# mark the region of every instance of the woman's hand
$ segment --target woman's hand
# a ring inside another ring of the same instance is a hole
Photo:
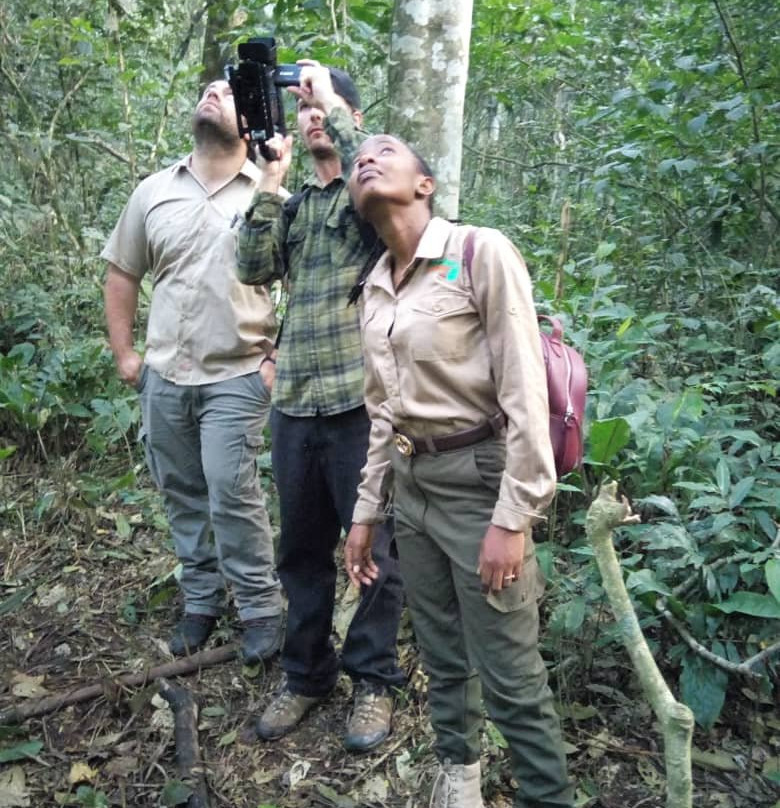
[[[479,558],[478,570],[483,586],[494,591],[499,591],[503,588],[509,586],[518,579],[522,570],[525,547],[525,534],[490,524],[482,541]]]
[[[353,524],[346,539],[344,554],[346,571],[353,585],[360,588],[361,584],[369,586],[379,577],[379,570],[372,558],[371,551],[374,529],[374,525]]]

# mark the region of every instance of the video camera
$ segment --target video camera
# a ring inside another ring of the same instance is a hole
[[[274,37],[256,37],[238,45],[239,66],[229,65],[225,66],[225,76],[231,87],[235,103],[239,135],[249,134],[252,146],[257,148],[267,161],[279,159],[265,144],[277,133],[286,134],[282,88],[300,85],[300,66],[293,64],[276,65],[276,45]]]

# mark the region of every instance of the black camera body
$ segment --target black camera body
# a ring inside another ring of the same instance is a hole
[[[240,44],[238,48],[239,66],[229,65],[225,66],[225,75],[232,89],[236,111],[239,136],[248,134],[252,145],[257,147],[266,160],[277,159],[274,154],[265,144],[278,132],[286,134],[282,88],[300,85],[300,66],[293,64],[276,65],[276,45],[274,37],[257,37]]]

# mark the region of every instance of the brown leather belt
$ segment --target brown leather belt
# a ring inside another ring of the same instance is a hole
[[[447,435],[415,438],[394,430],[394,441],[396,449],[405,457],[410,457],[417,454],[444,452],[468,447],[491,436],[498,436],[506,423],[506,415],[500,411],[487,421],[475,427]]]

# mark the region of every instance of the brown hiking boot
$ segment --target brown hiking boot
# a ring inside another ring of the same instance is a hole
[[[384,686],[360,680],[354,687],[354,706],[347,725],[347,731],[343,742],[346,749],[355,752],[367,751],[377,746],[387,738],[390,732],[393,701],[391,694]]]
[[[262,715],[257,721],[255,728],[258,736],[264,740],[272,740],[280,738],[292,731],[312,708],[324,700],[324,696],[309,697],[299,694],[291,693],[285,680],[281,688],[276,694]]]

